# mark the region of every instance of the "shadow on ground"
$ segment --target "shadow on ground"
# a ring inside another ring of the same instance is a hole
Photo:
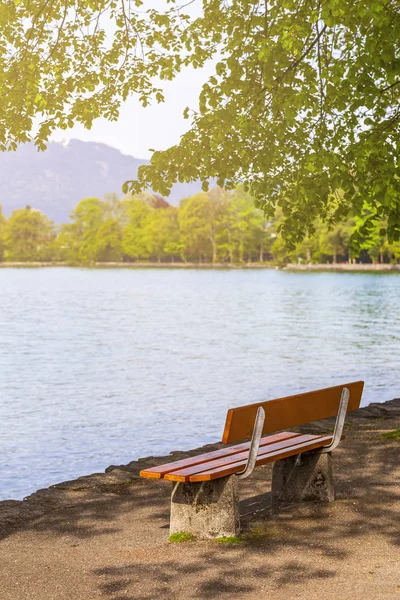
[[[271,468],[259,469],[252,479],[241,482],[241,493],[246,498],[240,503],[243,540],[240,544],[221,545],[216,542],[189,542],[165,550],[165,557],[158,559],[144,556],[142,560],[126,565],[113,564],[93,571],[99,578],[99,589],[101,596],[113,600],[142,600],[158,597],[169,600],[179,597],[212,599],[223,595],[229,598],[241,597],[251,592],[261,591],[265,582],[277,590],[311,581],[318,585],[318,581],[335,579],[355,553],[372,539],[389,543],[396,548],[400,547],[399,508],[399,453],[395,445],[383,443],[380,433],[366,432],[335,453],[336,489],[336,502],[331,505],[313,503],[283,507],[277,512],[272,511],[269,492],[253,495],[255,491],[270,484]],[[175,560],[167,559],[171,554]]]
[[[334,453],[334,467],[336,490],[336,502],[332,504],[307,503],[280,507],[279,511],[273,511],[270,504],[271,466],[258,468],[251,478],[240,482],[241,504],[240,508],[243,537],[240,544],[223,544],[213,541],[170,544],[168,538],[170,484],[138,479],[137,468],[116,468],[108,473],[95,475],[39,492],[23,503],[2,503],[2,526],[0,538],[10,540],[15,534],[28,531],[58,543],[62,536],[83,541],[90,546],[97,537],[102,541],[96,547],[100,553],[103,543],[108,552],[88,566],[95,593],[93,598],[105,598],[109,600],[146,600],[158,598],[172,600],[177,598],[210,599],[222,597],[233,599],[272,590],[278,591],[310,582],[333,582],[352,561],[359,561],[366,549],[389,545],[398,552],[400,544],[399,511],[399,473],[400,463],[399,442],[382,439],[385,422],[377,420],[371,425],[348,425],[348,439]],[[118,548],[127,521],[133,533],[132,544],[127,540],[125,554],[113,557],[113,547]]]

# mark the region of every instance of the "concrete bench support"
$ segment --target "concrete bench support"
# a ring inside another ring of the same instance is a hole
[[[240,527],[239,522],[238,494],[237,489],[237,479],[234,475],[210,481],[195,483],[174,483],[171,498],[171,509],[170,534],[181,532],[190,533],[196,537],[205,539],[234,536],[238,535]]]
[[[330,502],[334,501],[334,492],[332,472],[332,462],[331,453],[310,452],[276,461],[273,468],[272,483],[272,503],[276,505],[280,503],[286,503],[306,501],[313,501]]]

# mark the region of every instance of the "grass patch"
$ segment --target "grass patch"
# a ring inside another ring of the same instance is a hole
[[[382,438],[392,440],[400,440],[400,429],[397,429],[392,431],[384,433],[382,436]]]
[[[265,542],[270,538],[278,537],[281,533],[277,527],[259,527],[251,529],[248,533],[243,536],[245,541],[251,543]]]
[[[173,543],[177,543],[186,542],[192,541],[194,538],[193,534],[184,532],[176,532],[178,533],[171,534],[169,537],[169,541]]]
[[[275,537],[279,536],[280,532],[278,528],[276,527],[267,527],[265,528],[260,528],[251,530],[252,535],[257,536],[266,536]]]
[[[235,536],[229,536],[227,537],[222,537],[216,538],[216,542],[221,543],[233,544],[237,544],[241,543],[242,540],[239,537]]]

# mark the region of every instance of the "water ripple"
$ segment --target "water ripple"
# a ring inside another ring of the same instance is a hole
[[[273,271],[119,270],[51,269],[0,269],[0,498],[20,498],[44,486],[148,455],[164,454],[176,448],[186,449],[220,439],[227,408],[237,405],[358,379],[366,380],[364,403],[384,401],[400,395],[398,364],[400,353],[400,276],[386,274],[288,273]]]

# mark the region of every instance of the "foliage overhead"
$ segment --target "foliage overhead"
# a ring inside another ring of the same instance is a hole
[[[189,130],[173,148],[153,153],[151,164],[140,169],[137,181],[127,182],[125,191],[136,193],[148,186],[166,196],[175,181],[202,180],[205,191],[211,176],[229,191],[241,182],[247,186],[269,219],[278,206],[283,214],[282,231],[290,247],[313,232],[316,216],[333,223],[350,214],[365,216],[364,205],[369,204],[368,216],[359,221],[355,245],[370,233],[378,221],[385,219],[389,240],[400,240],[400,176],[399,157],[400,123],[400,0],[259,0],[166,0],[160,8],[148,8],[142,0],[52,0],[13,0],[0,4],[0,142],[2,150],[28,140],[37,117],[40,124],[34,140],[43,149],[52,131],[79,123],[89,128],[98,116],[117,120],[121,103],[131,94],[137,94],[144,107],[152,101],[163,102],[162,80],[173,79],[187,64],[198,68],[218,56],[214,74],[203,86],[198,105],[184,114],[190,121]],[[190,9],[197,4],[201,15],[190,15]]]

